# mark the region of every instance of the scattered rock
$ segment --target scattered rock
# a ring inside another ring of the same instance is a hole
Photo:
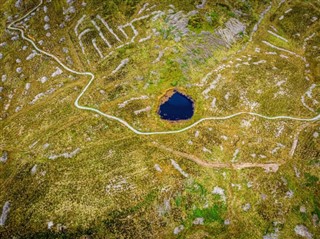
[[[177,162],[172,159],[171,158],[171,163],[175,169],[179,171],[183,176],[187,178],[188,176],[188,174],[182,170],[180,166],[179,166]]]
[[[294,171],[297,178],[300,178],[300,171],[295,167],[294,166]]]
[[[22,67],[18,67],[16,70],[16,71],[18,74],[22,73]]]
[[[116,69],[112,71],[112,74],[114,74],[120,70],[122,68],[129,62],[129,58],[125,58],[127,59],[122,60],[120,64],[118,65]]]
[[[311,20],[311,22],[314,22],[318,20],[318,18],[319,17],[313,16]]]
[[[237,187],[238,190],[242,190],[240,189],[242,188],[240,184],[237,184],[231,183],[232,188],[233,187]]]
[[[63,37],[59,39],[59,44],[63,43],[65,41],[65,37]]]
[[[319,218],[317,214],[313,214],[312,217],[312,222],[314,227],[318,227],[320,223]]]
[[[0,219],[0,226],[4,226],[8,216],[8,214],[10,210],[10,202],[8,201],[6,202],[5,203],[3,207],[2,212]]]
[[[1,158],[0,156],[0,162],[5,163],[8,159],[8,155],[7,151],[4,151],[2,154]]]
[[[44,30],[46,30],[46,31],[50,29],[50,24],[48,23],[47,22],[44,26]]]
[[[60,232],[64,232],[67,228],[67,227],[61,224],[57,224],[57,231]]]
[[[261,61],[253,62],[254,65],[258,65],[266,63],[266,60],[259,60]]]
[[[298,235],[308,239],[312,239],[313,237],[313,236],[308,230],[306,226],[302,225],[297,225],[294,229],[295,233]]]
[[[127,100],[122,103],[118,104],[118,108],[123,108],[131,102],[137,100],[145,100],[149,99],[149,97],[145,95],[143,95],[139,97],[133,97],[128,100]]]
[[[78,148],[73,151],[69,153],[64,153],[57,155],[53,155],[49,156],[50,161],[51,160],[54,160],[61,157],[66,158],[71,158],[73,157],[80,152],[80,148]]]
[[[47,224],[49,230],[53,227],[54,223],[51,221],[50,220]]]
[[[144,77],[142,76],[139,76],[135,77],[135,80],[139,81],[143,81],[144,79]]]
[[[15,110],[15,112],[17,112],[21,111],[22,107],[23,106],[17,106]]]
[[[55,77],[62,74],[64,72],[58,67],[56,67],[56,71],[52,73],[51,77]]]
[[[4,82],[7,80],[7,75],[4,74],[4,76],[3,74],[1,78],[3,83]]]
[[[31,54],[27,56],[26,60],[28,61],[34,58],[37,54],[37,52],[33,50]]]
[[[163,205],[160,205],[158,209],[159,215],[162,216],[163,216],[171,210],[170,199],[164,199],[164,201]]]
[[[240,150],[238,149],[236,149],[233,155],[233,159],[232,157],[231,162],[233,162],[237,161],[237,158],[240,152]]]
[[[250,203],[246,203],[246,204],[242,206],[243,211],[247,211],[251,209],[251,204]]]
[[[165,15],[165,12],[161,11],[154,11],[153,13],[154,17],[153,15],[152,20],[153,22],[158,20],[160,18]]]
[[[162,172],[162,170],[158,164],[155,164],[154,167],[154,168],[157,170],[155,171]]]
[[[69,51],[67,47],[63,47],[63,49],[62,49],[65,54],[66,52],[66,55]]]
[[[181,225],[177,227],[176,227],[173,232],[175,235],[179,234],[183,229],[184,231],[184,227],[185,226]]]
[[[44,83],[49,79],[45,76],[44,76],[40,78],[40,82],[43,83]]]
[[[31,83],[26,83],[25,88],[26,92],[27,91],[30,89],[31,85]]]
[[[277,164],[269,164],[271,165],[267,165],[269,166],[265,168],[265,172],[268,173],[273,172],[274,173],[278,171],[279,167],[279,165]]]
[[[266,194],[262,194],[260,195],[262,200],[265,201],[267,199],[267,195]]]
[[[240,33],[244,33],[246,29],[246,25],[234,18],[232,18],[228,20],[225,25],[225,28],[221,28],[221,27],[216,30],[216,34],[222,38],[225,42],[225,43],[229,48],[231,45],[231,44],[235,43]]]
[[[142,38],[139,40],[139,44],[140,43],[147,41],[151,39],[152,35],[150,35],[144,38]]]
[[[204,218],[196,218],[193,222],[194,225],[203,225],[204,223]]]
[[[212,192],[212,194],[220,195],[221,199],[225,202],[226,202],[226,198],[225,194],[224,189],[221,188],[217,186],[215,186]]]
[[[292,198],[294,194],[295,193],[291,190],[290,190],[286,192],[286,197],[288,198]]]
[[[202,150],[203,152],[212,154],[212,151],[208,149],[205,147],[203,147]]]
[[[270,233],[265,235],[264,234],[263,239],[278,239],[278,233]]]
[[[52,94],[54,92],[55,92],[56,89],[55,88],[51,88],[49,89],[45,92],[44,93],[42,92],[38,94],[37,94],[31,102],[28,103],[31,104],[31,105],[35,103],[40,99],[47,95]],[[61,87],[63,84],[64,83],[61,83],[57,86]]]
[[[169,48],[165,48],[164,50],[159,52],[158,57],[151,63],[154,64],[160,61],[164,54],[164,52]]]
[[[37,170],[37,165],[35,164],[32,168],[30,172],[31,172],[31,175],[35,175],[35,174]]]
[[[134,111],[134,114],[137,115],[143,112],[147,112],[151,110],[151,107],[150,106],[146,106],[148,107],[138,110]]]
[[[17,8],[21,8],[22,4],[22,0],[17,0],[15,3],[15,7]]]
[[[127,181],[127,177],[124,177],[120,175],[110,180],[108,184],[105,188],[106,193],[108,194],[112,194],[117,193],[128,190],[132,190],[136,188],[135,186]]]
[[[196,6],[196,8],[201,9],[203,9],[204,8],[206,4],[206,0],[202,0],[202,3]]]
[[[197,11],[192,11],[187,14],[188,15],[185,14],[181,11],[180,11],[173,14],[169,14],[166,18],[166,22],[168,23],[168,27],[173,30],[169,33],[172,34],[174,38],[179,38],[175,40],[178,41],[180,37],[188,35],[189,31],[188,25],[189,21],[189,17],[190,17],[198,13]],[[168,37],[168,33],[166,31],[163,36],[166,39]]]
[[[300,208],[300,212],[302,213],[306,213],[306,209],[305,205],[301,205]]]

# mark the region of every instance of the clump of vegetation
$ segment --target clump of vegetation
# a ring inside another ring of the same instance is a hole
[[[193,210],[192,216],[194,219],[199,218],[203,218],[205,223],[217,222],[222,223],[223,223],[224,219],[223,220],[222,216],[225,211],[225,206],[214,204],[216,205],[209,206],[211,207],[201,209],[197,208]]]

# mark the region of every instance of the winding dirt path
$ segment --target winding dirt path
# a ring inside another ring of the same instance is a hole
[[[155,142],[151,145],[160,149],[171,153],[177,156],[179,156],[190,160],[203,167],[209,168],[213,168],[217,169],[221,168],[226,169],[234,169],[238,170],[248,168],[261,168],[265,170],[267,172],[277,172],[277,171],[282,164],[284,164],[283,162],[279,163],[264,163],[266,164],[260,163],[230,163],[212,162],[208,162],[197,157],[193,155],[186,153],[174,150],[174,149],[166,147]]]
[[[178,129],[179,130],[165,131],[145,132],[136,129],[124,120],[115,116],[107,114],[95,108],[90,107],[79,104],[79,101],[93,82],[95,78],[94,74],[90,72],[80,72],[72,69],[65,65],[54,55],[45,51],[40,49],[33,40],[25,36],[24,30],[15,26],[15,24],[21,21],[27,17],[38,8],[43,4],[43,0],[40,0],[40,3],[23,16],[20,18],[10,23],[7,28],[14,31],[20,31],[22,39],[28,41],[38,52],[43,54],[53,59],[62,67],[66,70],[77,75],[88,76],[91,78],[87,84],[76,99],[74,103],[75,107],[79,109],[94,112],[109,119],[117,121],[125,126],[136,134],[141,135],[151,135],[170,134],[174,134],[186,131],[192,128],[205,121],[218,120],[226,120],[234,118],[240,116],[245,115],[249,115],[262,118],[268,120],[289,120],[309,122],[316,121],[320,120],[320,114],[312,118],[303,118],[288,116],[267,116],[252,112],[240,112],[226,116],[214,117],[207,117],[203,118],[184,128]],[[239,166],[231,166],[234,167],[241,167]],[[245,166],[249,167],[250,165]]]

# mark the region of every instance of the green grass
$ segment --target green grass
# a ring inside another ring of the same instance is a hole
[[[222,215],[221,214],[226,210],[222,207],[224,206],[216,205],[210,206],[212,207],[202,209],[196,208],[198,209],[193,210],[193,215],[191,216],[195,219],[196,218],[203,218],[205,223],[210,223],[216,221],[220,223],[223,223]]]

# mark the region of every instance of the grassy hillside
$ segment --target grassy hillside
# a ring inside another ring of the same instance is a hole
[[[319,121],[268,120],[244,115],[226,120],[206,121],[183,133],[160,135],[137,135],[121,124],[93,112],[77,109],[74,105],[75,100],[89,81],[89,77],[71,73],[61,67],[54,59],[39,53],[15,31],[6,29],[9,23],[25,14],[39,3],[34,1],[0,1],[0,130],[0,211],[7,201],[11,207],[6,219],[0,218],[0,238],[264,238],[302,238],[295,229],[302,224],[314,239],[320,234],[320,219],[319,188],[320,130]],[[79,103],[123,119],[139,130],[149,132],[181,129],[204,117],[229,115],[239,112],[254,112],[269,116],[283,115],[310,119],[320,113],[320,22],[320,4],[316,1],[223,1],[167,0],[86,1],[44,0],[43,4],[28,18],[17,24],[38,47],[58,57],[67,66],[80,72],[89,71],[95,75],[95,79],[81,99]],[[159,100],[169,88],[175,88],[187,94],[194,100],[195,112],[191,120],[175,122],[162,121],[158,115]],[[126,58],[128,63],[119,67]],[[268,170],[270,164],[277,166]]]

